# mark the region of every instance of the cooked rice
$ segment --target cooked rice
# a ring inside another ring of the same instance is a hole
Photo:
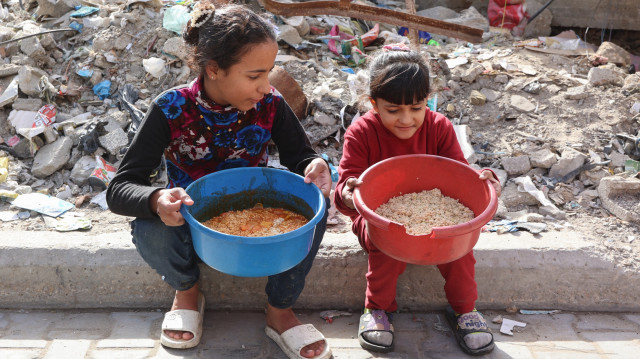
[[[220,232],[232,235],[247,237],[254,237],[271,236],[289,232],[301,227],[308,222],[307,218],[294,212],[281,208],[265,208],[259,203],[252,208],[236,211],[231,211],[225,212],[204,222],[203,225]]]
[[[413,235],[426,235],[432,232],[432,227],[450,226],[467,222],[474,218],[474,213],[456,199],[442,195],[440,190],[437,188],[432,190],[406,194],[390,198],[388,202],[384,203],[375,210],[377,214],[393,221],[404,225],[407,233]]]

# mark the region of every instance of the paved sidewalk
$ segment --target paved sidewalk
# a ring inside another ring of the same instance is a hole
[[[255,312],[206,312],[203,339],[198,348],[187,350],[167,350],[160,345],[158,339],[163,312],[159,311],[31,311],[6,311],[0,311],[0,359],[25,359],[29,358],[62,359],[88,358],[99,359],[174,358],[262,358],[287,359],[278,347],[263,334],[264,314]],[[640,313],[578,313],[562,312],[558,314],[531,315],[513,314],[497,311],[484,311],[488,321],[499,315],[528,324],[525,328],[515,328],[513,336],[499,334],[499,324],[490,323],[497,344],[493,353],[483,358],[543,359],[548,358],[568,359],[637,358],[640,351]],[[370,353],[361,349],[356,337],[359,314],[334,318],[332,323],[326,323],[315,310],[297,313],[302,321],[313,323],[327,338],[336,359],[392,358],[433,359],[468,358],[459,349],[452,334],[447,328],[442,312],[412,314],[402,313],[395,315],[396,351],[389,354]]]

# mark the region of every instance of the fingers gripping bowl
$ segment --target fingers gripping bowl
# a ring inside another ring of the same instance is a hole
[[[191,206],[182,205],[181,212],[189,226],[195,250],[204,263],[222,272],[236,276],[249,277],[267,276],[283,272],[297,265],[308,254],[312,244],[316,225],[325,216],[326,204],[322,192],[313,184],[304,183],[303,177],[293,173],[277,169],[256,167],[245,167],[220,171],[201,177],[188,186],[186,191],[195,203]],[[303,215],[309,219],[305,225],[291,232],[265,237],[246,237],[230,235],[216,231],[204,226],[201,222],[227,211],[244,209],[252,207],[258,202],[267,207],[277,207],[287,209]]]
[[[354,205],[366,221],[368,234],[378,249],[395,259],[409,263],[427,265],[441,264],[450,262],[460,258],[471,251],[477,242],[482,227],[493,218],[497,209],[497,197],[494,189],[488,181],[483,181],[478,178],[479,174],[471,167],[455,160],[439,156],[415,154],[393,157],[377,163],[366,170],[360,177],[363,183],[354,190]],[[443,195],[456,199],[474,212],[474,218],[467,222],[451,226],[433,228],[431,234],[415,236],[407,234],[404,225],[388,220],[373,211],[391,198],[408,193],[434,189],[439,188]]]

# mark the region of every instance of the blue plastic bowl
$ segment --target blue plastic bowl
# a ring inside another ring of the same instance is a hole
[[[204,263],[221,272],[241,277],[256,277],[272,275],[286,271],[301,262],[309,252],[312,244],[316,225],[323,217],[326,206],[323,194],[316,185],[304,183],[303,177],[287,171],[268,168],[245,167],[225,170],[203,176],[188,186],[186,190],[195,203],[191,206],[182,205],[181,212],[189,226],[195,250]],[[258,201],[266,207],[278,207],[290,210],[303,215],[310,220],[307,224],[291,232],[267,237],[244,237],[225,234],[206,227],[201,222],[227,211],[252,208]]]

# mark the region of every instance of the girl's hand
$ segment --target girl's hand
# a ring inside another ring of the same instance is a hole
[[[176,187],[171,189],[163,189],[153,193],[150,200],[151,209],[159,216],[163,223],[169,226],[179,226],[185,223],[185,221],[182,215],[179,211],[182,204],[190,206],[194,203],[192,200],[183,188]]]
[[[348,207],[355,210],[355,206],[353,200],[353,194],[355,187],[362,185],[362,181],[356,178],[349,178],[345,183],[344,187],[343,187],[341,196],[342,198],[342,202]]]
[[[496,193],[497,197],[500,197],[501,193],[501,185],[499,181],[494,176],[492,171],[486,170],[484,170],[480,173],[479,178],[481,180],[489,180],[494,188]]]
[[[331,175],[330,170],[327,164],[324,160],[320,158],[316,158],[309,163],[304,172],[305,176],[304,181],[306,183],[314,183],[321,191],[325,197],[329,197],[332,185]]]

